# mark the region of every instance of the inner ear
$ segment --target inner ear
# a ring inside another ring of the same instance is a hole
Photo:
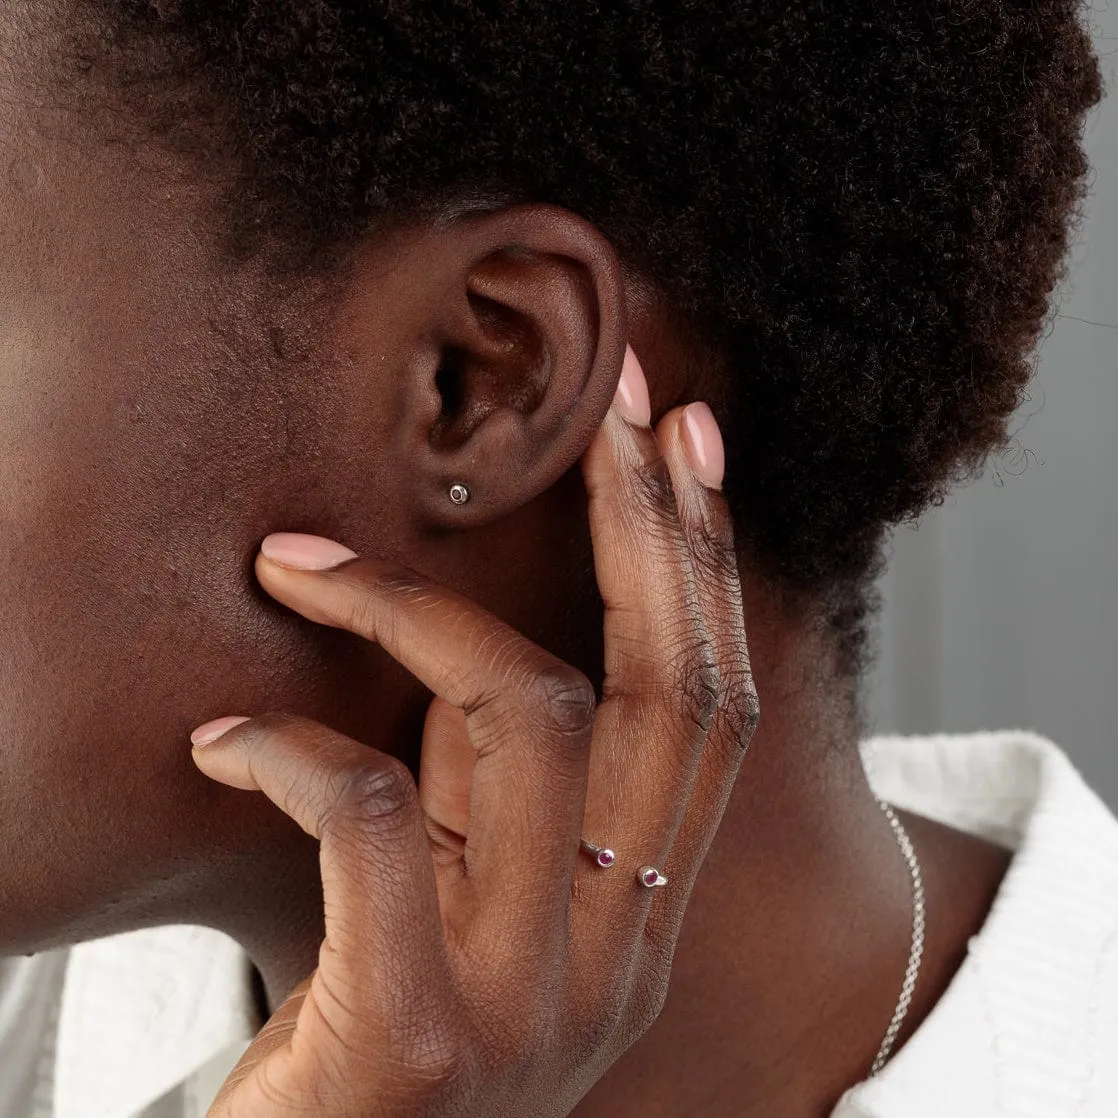
[[[507,408],[528,416],[541,405],[548,386],[550,371],[549,348],[536,321],[512,302],[489,297],[472,288],[465,293],[469,315],[468,342],[448,342],[443,345],[434,382],[440,398],[440,412],[430,431],[431,446],[438,450],[453,450],[465,443],[483,421],[499,409]]]

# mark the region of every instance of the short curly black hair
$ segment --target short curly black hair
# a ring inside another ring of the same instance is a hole
[[[665,294],[723,361],[726,391],[718,406],[728,445],[727,486],[740,536],[766,571],[796,599],[817,603],[852,649],[865,617],[868,586],[888,526],[919,513],[1005,441],[1086,187],[1088,165],[1080,141],[1085,114],[1101,95],[1099,71],[1079,0],[438,0],[69,0],[102,18],[93,51],[190,95],[226,131],[241,167],[229,217],[244,246],[258,233],[310,260],[354,243],[376,220],[465,198],[552,202],[582,214],[608,235],[626,264]]]

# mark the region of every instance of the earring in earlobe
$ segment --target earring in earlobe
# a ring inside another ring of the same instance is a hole
[[[469,501],[471,496],[470,491],[467,486],[461,483],[456,483],[450,486],[449,497],[452,503],[456,505],[464,505]]]

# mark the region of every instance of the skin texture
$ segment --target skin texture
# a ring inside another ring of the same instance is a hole
[[[316,720],[416,767],[428,692],[382,650],[348,634],[308,624],[263,595],[252,572],[259,541],[272,530],[312,532],[411,567],[477,603],[600,683],[601,619],[577,464],[611,404],[627,340],[643,359],[655,417],[707,393],[673,317],[624,276],[608,240],[576,216],[546,207],[516,208],[438,228],[408,227],[359,247],[353,268],[329,291],[302,281],[277,289],[250,265],[230,270],[216,247],[209,182],[152,149],[84,144],[69,112],[43,96],[31,56],[0,30],[0,623],[6,647],[0,662],[0,842],[0,954],[32,951],[142,925],[191,920],[232,933],[251,951],[276,1004],[314,967],[323,924],[316,844],[261,796],[208,782],[191,763],[188,731],[212,716],[281,710]],[[867,1070],[896,1000],[907,954],[911,912],[906,869],[859,772],[850,686],[832,671],[832,652],[741,556],[745,613],[763,718],[692,902],[676,955],[671,992],[660,1020],[581,1103],[576,1114],[821,1114]],[[907,1032],[934,1003],[983,917],[1006,860],[986,845],[911,820],[928,883],[929,947]],[[444,500],[447,485],[464,479],[476,496],[463,511]],[[457,387],[439,392],[438,369],[458,368]]]

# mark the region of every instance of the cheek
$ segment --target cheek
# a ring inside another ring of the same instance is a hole
[[[330,528],[299,467],[308,454],[265,456],[276,444],[266,412],[206,400],[184,371],[158,382],[124,376],[126,362],[112,368],[25,352],[17,363],[24,397],[0,415],[0,712],[0,897],[4,897],[0,955],[44,945],[54,937],[89,938],[167,914],[160,891],[199,889],[213,866],[273,844],[272,829],[286,826],[280,813],[239,800],[237,816],[190,762],[188,732],[213,716],[283,709],[313,717],[372,745],[406,754],[416,739],[427,695],[378,649],[336,631],[311,629],[265,598],[251,576],[251,560],[264,533],[281,528]],[[357,527],[342,522],[337,533],[357,540]]]
[[[125,431],[107,417],[104,401],[77,401],[71,393],[49,413],[28,406],[0,417],[0,630],[4,646],[0,662],[0,837],[6,865],[23,867],[16,882],[0,866],[0,893],[5,899],[7,937],[20,914],[55,913],[50,919],[66,923],[59,909],[80,908],[86,890],[105,900],[126,887],[118,869],[127,864],[134,878],[156,868],[162,845],[183,830],[206,795],[184,745],[190,695],[198,702],[205,690],[190,670],[190,648],[198,642],[201,622],[188,599],[202,590],[181,577],[172,551],[153,525],[153,510],[174,503],[154,460],[137,457]],[[80,416],[92,416],[97,427],[82,425]],[[127,457],[135,469],[120,468]]]
[[[229,283],[208,282],[191,248],[189,207],[169,207],[186,232],[178,243],[161,236],[142,199],[125,196],[134,168],[106,187],[89,164],[69,179],[56,168],[30,193],[15,198],[0,185],[0,690],[0,956],[134,925],[170,910],[159,899],[175,889],[205,896],[207,867],[254,841],[265,847],[271,815],[240,800],[235,815],[189,761],[188,731],[212,716],[293,706],[313,715],[323,653],[296,636],[278,610],[267,610],[251,580],[250,559],[262,535],[275,528],[284,494],[307,489],[294,483],[281,436],[295,429],[282,394],[263,374],[248,378],[239,352],[212,326],[242,304]]]
[[[150,392],[111,369],[71,361],[69,353],[20,352],[10,345],[0,356],[0,378],[12,386],[0,411],[0,802],[0,895],[5,916],[0,933],[0,955],[41,943],[62,928],[86,930],[85,917],[146,891],[152,896],[179,867],[197,865],[232,840],[210,786],[189,761],[188,731],[213,714],[261,707],[277,676],[300,665],[276,640],[277,619],[257,601],[248,573],[255,525],[235,524],[218,462],[196,453],[200,438],[170,403],[176,393],[167,383]],[[270,644],[280,652],[274,660],[257,654]],[[232,503],[252,506],[243,488]]]

